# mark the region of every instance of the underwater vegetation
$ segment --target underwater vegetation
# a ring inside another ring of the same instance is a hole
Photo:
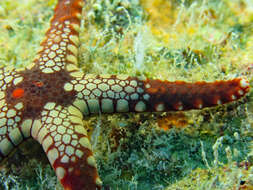
[[[173,0],[96,0],[88,2],[83,13],[85,17],[80,35],[80,42],[79,64],[84,72],[99,74],[127,74],[131,76],[143,76],[174,81],[178,80],[195,81],[203,80],[207,81],[222,80],[244,75],[252,82],[253,46],[253,2],[245,0],[200,1],[194,0],[185,1]],[[89,131],[98,166],[99,173],[104,185],[104,189],[134,190],[205,189],[253,189],[253,151],[252,122],[252,92],[247,97],[239,101],[228,105],[205,109],[199,111],[175,112],[156,114],[147,113],[143,114],[103,115],[98,115],[85,118],[84,122]],[[27,66],[35,56],[37,47],[49,25],[49,20],[52,15],[56,0],[44,1],[40,0],[21,1],[1,0],[0,5],[0,64],[7,63],[20,67]],[[21,147],[1,166],[0,179],[0,189],[62,189],[42,150],[37,143],[29,141]]]

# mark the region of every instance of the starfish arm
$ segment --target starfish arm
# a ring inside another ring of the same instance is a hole
[[[181,81],[172,82],[156,80],[148,80],[144,81],[144,91],[150,96],[148,106],[150,111],[176,111],[180,110],[201,109],[205,107],[211,107],[216,106],[221,104],[225,104],[239,99],[245,95],[249,90],[249,85],[248,81],[244,78],[236,78],[234,79],[225,81],[205,82],[188,83]]]
[[[98,176],[95,159],[93,156],[91,145],[87,136],[87,132],[83,126],[81,112],[76,107],[71,105],[66,107],[49,102],[45,106],[41,114],[42,114],[41,120],[37,120],[37,125],[33,126],[31,131],[32,137],[38,141],[43,147],[52,166],[55,171],[58,178],[65,190],[97,190],[101,188],[102,182]]]
[[[21,102],[10,101],[10,99],[18,97],[22,95],[23,91],[19,89],[11,93],[7,93],[8,89],[12,84],[16,84],[23,80],[23,78],[14,68],[10,67],[1,67],[0,70],[0,162],[7,158],[12,151],[20,144],[26,139],[30,137],[30,133],[27,129],[27,122],[23,122],[22,113],[23,107],[24,109],[24,104]]]
[[[77,78],[71,82],[65,83],[64,87],[65,91],[76,91],[77,95],[77,99],[74,104],[82,111],[84,115],[89,115],[95,113],[111,113],[134,112],[150,112],[173,111],[177,111],[193,109],[200,109],[205,107],[209,107],[234,101],[244,96],[249,90],[249,85],[246,79],[242,78],[236,78],[232,80],[224,81],[187,83],[181,81],[173,82],[146,79],[142,80],[137,78],[125,76],[105,75],[98,76],[94,75],[85,75],[81,78]]]
[[[41,47],[39,51],[37,56],[34,61],[29,67],[30,68],[35,66],[40,68],[44,73],[53,73],[61,70],[66,68],[66,66],[73,67],[77,66],[77,60],[79,37],[80,22],[82,9],[84,2],[83,0],[59,0],[57,5],[54,11],[54,16],[51,21],[50,27],[46,33],[45,38],[40,45]]]
[[[31,128],[36,125],[38,124],[38,122],[31,119],[27,119],[21,120],[19,116],[20,114],[19,110],[22,108],[20,107],[15,106],[18,108],[11,110],[10,108],[10,110],[12,114],[12,118],[10,118],[6,117],[7,123],[7,125],[1,128],[0,131],[3,130],[5,131],[5,135],[1,135],[0,146],[0,162],[4,160],[6,158],[23,142],[27,139],[31,137]],[[12,120],[11,124],[10,120]],[[12,111],[15,110],[14,112]]]
[[[24,134],[25,133],[24,128],[20,127],[10,128],[14,126],[6,126],[0,129],[1,130],[5,130],[5,135],[1,135],[0,148],[0,162],[1,162],[11,154],[15,149],[17,147],[27,138],[30,137],[29,133],[26,137]]]

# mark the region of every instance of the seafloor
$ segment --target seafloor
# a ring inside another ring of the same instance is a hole
[[[239,76],[246,76],[252,82],[253,62],[253,1],[248,0],[96,0],[90,0],[86,6],[83,13],[85,18],[80,36],[81,41],[80,45],[79,64],[84,72],[91,73],[127,74],[133,76],[144,76],[172,81],[178,80],[191,81],[197,81],[201,80],[210,81],[228,79]],[[154,114],[129,114],[97,116],[86,118],[84,122],[90,132],[99,171],[105,190],[210,190],[226,190],[253,189],[253,138],[252,134],[253,116],[253,104],[251,91],[244,99],[228,105],[205,109],[199,111],[177,112]],[[39,45],[49,24],[49,20],[52,15],[56,0],[0,0],[0,64],[22,67],[31,63],[36,54],[35,50]],[[29,141],[18,149],[0,168],[0,189],[21,190],[43,190],[62,189],[41,148],[35,141]]]

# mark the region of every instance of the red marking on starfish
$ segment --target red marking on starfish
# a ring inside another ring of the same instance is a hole
[[[20,98],[24,96],[24,89],[20,88],[15,89],[12,93],[12,97],[16,99]]]
[[[38,87],[42,87],[44,84],[44,83],[40,81],[36,81],[32,83]]]

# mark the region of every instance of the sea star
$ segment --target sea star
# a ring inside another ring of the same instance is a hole
[[[102,183],[97,173],[96,164],[86,130],[83,125],[83,116],[100,113],[154,112],[177,111],[209,107],[234,101],[244,96],[249,90],[249,84],[245,78],[237,78],[225,81],[187,83],[180,81],[172,82],[139,78],[122,75],[95,75],[82,73],[77,67],[77,59],[79,38],[78,38],[82,8],[84,4],[83,0],[59,0],[49,29],[46,33],[46,37],[41,44],[41,49],[33,62],[27,68],[18,70],[10,67],[1,67],[0,72],[0,147],[0,161],[4,160],[14,149],[25,140],[32,137],[41,144],[60,182],[66,190],[82,189],[89,190],[101,189]]]

